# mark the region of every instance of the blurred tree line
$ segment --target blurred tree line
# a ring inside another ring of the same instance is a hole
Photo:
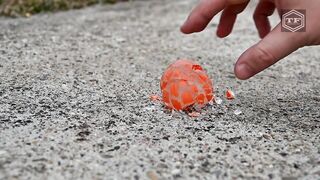
[[[121,0],[0,0],[0,15],[2,15],[14,17],[25,16],[27,17],[33,14],[39,13],[41,12],[56,11],[72,9],[77,9],[95,4],[100,3],[114,3]]]

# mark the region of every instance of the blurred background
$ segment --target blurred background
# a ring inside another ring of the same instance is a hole
[[[119,1],[128,1],[126,0],[0,0],[0,15],[2,16],[19,17],[27,17],[37,13],[46,12],[51,12],[65,10],[73,9],[77,9],[88,6],[100,3],[103,4],[115,3]]]

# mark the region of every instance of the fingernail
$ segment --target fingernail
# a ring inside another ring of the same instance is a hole
[[[238,78],[244,80],[249,78],[254,75],[254,73],[251,69],[247,64],[243,63],[244,64],[240,64],[236,66],[236,71],[235,73]]]

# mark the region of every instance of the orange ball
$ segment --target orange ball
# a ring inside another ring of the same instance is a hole
[[[211,81],[206,73],[200,65],[190,60],[178,60],[167,68],[163,75],[161,79],[160,84],[161,89],[164,103],[169,108],[179,110],[183,110],[190,106],[197,105],[203,106],[213,99],[213,86]]]

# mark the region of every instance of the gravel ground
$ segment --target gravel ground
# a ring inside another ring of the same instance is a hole
[[[304,179],[320,179],[320,54],[319,47],[304,48],[262,73],[247,81],[238,81],[233,74],[233,66],[238,56],[248,47],[259,40],[250,17],[253,10],[253,5],[240,17],[233,35],[223,40],[215,37],[216,19],[204,33],[187,36],[180,33],[178,28],[196,1],[185,1],[155,0],[121,3],[111,6],[99,6],[54,14],[40,14],[27,19],[0,19],[0,179],[187,179],[283,179],[287,180]],[[205,108],[200,117],[192,118],[184,113],[166,111],[160,103],[149,101],[149,94],[159,94],[159,80],[167,65],[182,56],[199,61],[214,80],[216,95],[224,100],[221,105],[212,105]],[[226,101],[223,96],[224,90],[230,86],[236,94],[236,101]],[[242,110],[241,115],[235,115],[234,110]]]

